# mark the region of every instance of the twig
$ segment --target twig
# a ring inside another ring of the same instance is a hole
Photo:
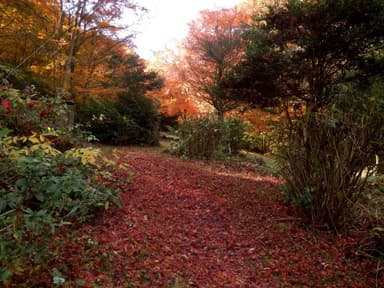
[[[9,224],[9,225],[1,229],[0,228],[0,232],[2,232],[6,230],[11,227],[12,227],[12,224]]]
[[[274,219],[277,221],[298,221],[302,220],[302,218],[296,217],[283,217],[285,218],[280,218]]]
[[[16,211],[16,209],[13,209],[9,210],[1,214],[0,213],[0,218],[12,213]]]

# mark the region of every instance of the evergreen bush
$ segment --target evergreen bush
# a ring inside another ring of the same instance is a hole
[[[142,96],[133,97],[124,93],[119,95],[119,100],[115,102],[90,100],[79,107],[76,114],[77,122],[82,124],[86,130],[93,134],[101,143],[120,145],[136,144],[153,145],[157,145],[159,136],[158,128],[159,126],[159,117],[155,103],[152,99]]]

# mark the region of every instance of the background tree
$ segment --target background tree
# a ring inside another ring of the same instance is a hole
[[[13,1],[4,0],[0,4],[0,71],[2,71],[2,77],[7,79],[13,83],[16,88],[24,89],[28,85],[34,84],[43,92],[47,93],[50,92],[47,86],[50,81],[50,65],[52,56],[54,27],[55,15],[58,10],[58,8],[53,1],[33,1],[29,0]]]
[[[191,23],[189,33],[184,43],[185,55],[187,66],[184,72],[184,81],[189,84],[196,94],[215,108],[219,116],[223,117],[224,113],[235,106],[227,90],[223,86],[223,80],[226,73],[233,65],[237,63],[241,55],[243,46],[241,37],[240,28],[246,15],[241,13],[234,9],[223,9],[216,11],[202,11],[199,19]]]
[[[123,127],[132,127],[127,133],[111,126],[104,125],[107,134],[120,131],[121,135],[113,136],[126,138],[119,143],[138,142],[153,143],[157,141],[156,134],[158,124],[157,103],[148,97],[148,92],[160,88],[163,81],[155,72],[146,71],[146,63],[130,50],[132,35],[125,32],[126,36],[121,36],[122,29],[129,28],[118,23],[123,13],[128,11],[139,12],[144,10],[133,1],[113,0],[62,0],[42,1],[32,0],[10,1],[5,0],[0,3],[0,37],[4,40],[0,42],[0,77],[4,77],[16,88],[23,89],[28,88],[30,84],[35,84],[37,89],[45,94],[54,95],[74,101],[81,106],[79,111],[92,110],[90,118],[80,122],[86,123],[94,115],[101,115],[101,110],[106,115],[114,115],[115,124],[120,122]],[[41,98],[39,94],[33,93],[34,99]],[[71,122],[73,113],[69,113]],[[92,98],[98,101],[88,101]]]
[[[67,91],[68,81],[70,85],[70,98],[74,100],[74,82],[76,61],[76,57],[82,46],[89,38],[93,38],[96,35],[103,35],[120,40],[117,33],[126,27],[119,26],[116,21],[120,19],[125,9],[131,9],[136,10],[140,8],[134,1],[118,0],[70,0],[68,1],[60,0],[60,9],[62,13],[60,17],[60,25],[58,29],[59,38],[63,34],[66,45],[65,54],[66,56],[63,71],[61,94],[65,94]],[[132,35],[128,35],[123,41],[127,44]]]
[[[156,101],[149,96],[149,92],[161,88],[163,84],[163,79],[156,73],[152,71],[146,71],[146,67],[143,60],[133,53],[127,53],[123,54],[117,53],[108,59],[107,65],[104,71],[105,75],[104,82],[99,83],[104,92],[110,90],[111,95],[115,96],[110,98],[100,97],[87,100],[80,106],[77,117],[77,122],[85,124],[87,130],[91,132],[103,143],[124,145],[129,144],[147,144],[151,145],[158,144],[159,115],[157,111],[158,107]]]
[[[171,124],[175,125],[178,118],[185,119],[188,117],[194,117],[200,113],[204,113],[205,103],[201,104],[201,99],[198,99],[191,93],[189,84],[185,83],[183,75],[186,67],[186,63],[182,53],[178,54],[171,50],[167,49],[156,53],[156,60],[150,65],[165,79],[163,89],[152,92],[151,95],[159,101],[160,107],[160,113],[162,114],[163,124],[166,125]]]
[[[84,96],[90,96],[93,92],[89,90],[93,85],[91,79],[100,77],[100,71],[110,55],[118,50],[122,52],[131,45],[132,33],[127,33],[129,27],[121,25],[118,22],[124,11],[130,11],[139,12],[144,10],[133,1],[109,0],[75,0],[65,1],[61,0],[43,1],[30,0],[12,1],[5,0],[0,3],[1,38],[0,47],[0,63],[5,71],[4,75],[15,83],[17,79],[29,77],[20,77],[20,71],[25,72],[29,75],[42,79],[44,83],[48,84],[54,94],[69,97],[73,100],[80,94]],[[27,81],[21,79],[19,88],[25,89],[26,83],[34,85],[36,81]],[[124,36],[120,33],[123,29],[126,31]],[[75,72],[82,77],[75,77]]]

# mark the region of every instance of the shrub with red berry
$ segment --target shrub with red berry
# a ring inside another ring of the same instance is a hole
[[[58,98],[41,96],[34,92],[33,90],[23,91],[18,90],[7,87],[3,87],[0,91],[0,127],[6,127],[12,130],[14,135],[29,135],[33,132],[43,132],[49,127],[54,127],[59,125],[65,113],[66,109],[64,101]]]

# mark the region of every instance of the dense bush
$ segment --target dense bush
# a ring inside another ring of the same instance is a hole
[[[101,181],[103,177],[96,167],[98,159],[103,159],[96,151],[88,149],[72,149],[62,153],[46,144],[34,144],[27,148],[20,149],[12,146],[14,137],[0,141],[4,147],[0,148],[1,155],[0,208],[0,228],[2,232],[0,237],[1,255],[0,281],[5,281],[14,274],[18,274],[26,270],[33,270],[39,266],[43,269],[49,255],[47,247],[51,237],[54,233],[56,228],[73,220],[84,221],[93,215],[96,210],[105,208],[111,204],[119,204],[117,191],[105,188]]]
[[[160,117],[158,111],[157,112],[158,107],[157,103],[151,98],[140,94],[134,95],[127,93],[120,93],[119,96],[119,100],[115,103],[116,107],[120,114],[131,119],[135,123],[136,127],[135,133],[132,133],[132,136],[128,135],[127,134],[127,138],[135,144],[157,145],[159,137],[159,125]]]
[[[377,94],[365,93],[379,77],[383,78],[383,20],[384,2],[380,0],[351,1],[337,0],[311,1],[292,0],[271,8],[265,15],[254,15],[253,22],[246,29],[244,35],[248,45],[243,57],[229,74],[225,84],[237,98],[257,106],[272,106],[284,108],[289,128],[276,140],[286,146],[282,156],[282,173],[287,182],[287,196],[293,202],[304,207],[310,219],[324,222],[332,229],[337,229],[347,223],[347,219],[359,196],[363,193],[366,180],[366,167],[369,175],[374,165],[375,153],[382,155],[383,115],[382,103],[383,99],[382,86]],[[354,89],[347,92],[349,85],[355,85]],[[303,119],[297,120],[302,114],[306,114]]]
[[[189,158],[207,159],[214,158],[223,158],[228,155],[236,154],[241,147],[242,139],[244,134],[245,128],[244,124],[240,120],[234,119],[221,119],[207,117],[194,120],[185,120],[180,126],[177,133],[179,140],[173,145],[173,152],[178,155]]]
[[[159,117],[157,112],[155,103],[150,98],[142,97],[134,97],[124,94],[120,94],[118,102],[113,102],[90,100],[79,107],[76,114],[77,122],[83,124],[85,129],[92,133],[101,143],[113,144],[118,145],[135,144],[158,145],[158,129]]]
[[[335,104],[325,113],[313,113],[299,120],[289,135],[287,145],[282,154],[282,174],[287,182],[286,192],[289,199],[296,204],[304,208],[311,219],[316,219],[326,224],[332,229],[337,229],[346,225],[350,219],[352,209],[363,193],[368,178],[375,170],[375,156],[384,139],[384,100],[382,86],[373,88],[370,92],[365,94],[355,91],[339,95]]]
[[[63,225],[69,225],[73,219],[78,223],[87,219],[93,215],[95,211],[108,208],[112,204],[119,205],[118,190],[106,188],[103,184],[104,180],[110,176],[105,169],[112,164],[100,152],[91,148],[76,148],[77,138],[83,135],[74,134],[75,129],[66,129],[63,125],[62,119],[66,108],[62,101],[41,97],[34,99],[35,95],[28,92],[3,87],[0,91],[1,102],[0,109],[0,252],[0,283],[9,283],[18,275],[32,275],[36,271],[46,269],[52,252],[48,248],[52,236],[57,228]]]
[[[33,89],[26,89],[22,91],[16,89],[4,88],[0,92],[0,98],[1,102],[0,109],[0,116],[1,126],[12,130],[14,135],[28,135],[32,133],[32,131],[39,132],[46,131],[48,127],[60,126],[60,124],[64,124],[63,118],[65,117],[67,107],[62,99],[54,97],[46,97],[37,95]]]

